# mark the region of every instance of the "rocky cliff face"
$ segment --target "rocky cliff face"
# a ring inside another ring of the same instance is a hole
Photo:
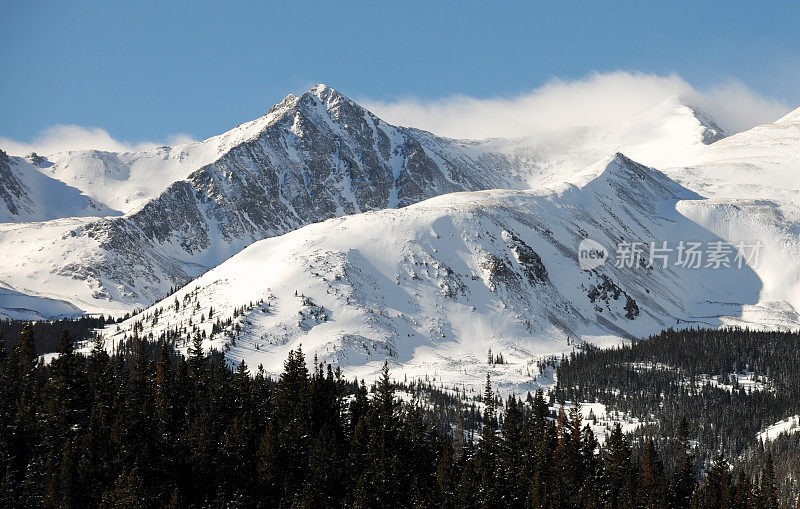
[[[0,210],[0,215],[10,217],[19,215],[22,207],[29,208],[31,204],[24,187],[11,169],[11,161],[8,155],[4,151],[0,150],[0,199],[5,210]]]
[[[337,92],[325,86],[318,86],[300,97],[289,96],[276,107],[283,112],[255,138],[235,147],[215,162],[199,169],[186,180],[173,184],[167,191],[129,218],[149,239],[160,242],[177,242],[189,255],[209,248],[216,233],[226,242],[250,241],[292,230],[302,225],[336,216],[386,208],[405,206],[427,198],[452,192],[521,185],[506,177],[508,162],[501,157],[465,158],[457,142],[432,138],[427,133],[390,126]]]

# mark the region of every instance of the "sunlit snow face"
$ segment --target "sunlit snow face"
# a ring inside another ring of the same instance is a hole
[[[608,254],[604,246],[593,240],[587,238],[580,242],[578,249],[578,259],[581,269],[586,270],[592,270],[604,264],[608,257]]]

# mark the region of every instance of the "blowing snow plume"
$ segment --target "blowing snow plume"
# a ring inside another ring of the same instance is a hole
[[[417,127],[446,137],[476,139],[500,137],[519,137],[580,127],[592,127],[624,120],[656,105],[669,96],[680,96],[682,100],[713,118],[728,133],[740,132],[756,125],[776,120],[789,111],[790,107],[783,101],[758,94],[739,81],[730,80],[711,87],[698,89],[674,73],[666,76],[618,71],[609,73],[594,73],[583,79],[570,81],[555,79],[540,87],[514,97],[478,98],[460,95],[433,100],[410,98],[387,101],[365,99],[360,102],[378,116],[393,124]]]

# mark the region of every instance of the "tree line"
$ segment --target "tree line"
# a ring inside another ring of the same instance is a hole
[[[136,336],[109,356],[99,339],[87,355],[76,353],[68,331],[61,336],[57,357],[47,366],[36,353],[33,328],[25,326],[11,351],[0,352],[0,507],[414,507],[471,508],[516,507],[553,508],[778,507],[775,471],[768,455],[756,476],[740,475],[734,480],[726,459],[717,457],[707,475],[700,476],[687,420],[679,421],[674,459],[665,463],[660,442],[650,439],[637,447],[617,424],[601,446],[576,406],[553,413],[541,390],[524,401],[511,396],[502,403],[488,378],[481,403],[480,434],[465,432],[463,418],[442,418],[421,396],[403,400],[386,363],[379,379],[373,386],[346,380],[339,370],[314,361],[309,368],[301,349],[290,352],[280,376],[273,381],[260,367],[253,372],[243,361],[232,370],[220,354],[204,352],[200,336],[195,337],[186,357],[175,354],[170,342],[149,342]]]
[[[92,338],[96,329],[102,329],[106,324],[115,323],[114,319],[101,316],[84,316],[80,318],[30,322],[20,320],[0,319],[0,346],[7,351],[11,350],[19,340],[22,330],[26,327],[32,328],[36,351],[41,354],[45,353],[56,352],[63,331],[67,330],[71,336],[77,340],[86,340]]]
[[[686,417],[697,445],[698,465],[704,471],[710,470],[717,454],[736,459],[735,469],[752,478],[757,476],[768,455],[777,473],[779,497],[785,505],[796,500],[800,478],[800,433],[761,443],[758,432],[784,419],[800,414],[800,333],[785,331],[756,331],[745,328],[665,330],[656,335],[611,349],[586,348],[559,361],[557,371],[558,382],[553,397],[604,403],[610,408],[645,422],[631,437],[637,444],[651,438],[660,443],[667,463],[673,462],[676,453],[673,440],[682,415]]]

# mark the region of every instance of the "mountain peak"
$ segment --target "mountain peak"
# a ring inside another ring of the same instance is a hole
[[[591,172],[598,178],[605,180],[612,180],[631,183],[648,179],[652,179],[654,174],[658,172],[654,169],[636,162],[620,152],[616,153],[602,160],[591,166],[587,173]]]
[[[727,133],[710,117],[701,111],[697,106],[693,105],[691,100],[685,97],[674,95],[664,100],[656,109],[660,109],[663,112],[674,112],[673,115],[684,116],[697,122],[702,130],[702,142],[707,145],[725,137]]]
[[[339,94],[335,90],[323,83],[319,83],[309,89],[308,93],[312,94],[321,99],[326,96],[333,94]]]
[[[266,115],[269,116],[281,110],[289,108],[297,104],[299,98],[293,94],[288,94],[284,99],[270,107]]]
[[[800,108],[797,108],[775,122],[778,123],[795,123],[800,122]]]
[[[320,104],[328,110],[332,110],[343,103],[355,106],[354,102],[327,85],[321,83],[312,87],[299,97],[292,94],[287,95],[284,99],[270,108],[267,114],[270,118],[274,118],[301,105],[311,106]]]
[[[589,191],[599,196],[613,196],[626,202],[630,200],[640,203],[650,204],[679,197],[683,199],[693,199],[699,196],[684,188],[657,169],[638,163],[620,152],[616,153],[597,162],[575,176],[570,183],[576,186],[585,192]]]
[[[630,184],[644,181],[653,183],[656,182],[663,185],[672,181],[661,172],[653,168],[633,160],[620,152],[616,152],[615,154],[597,163],[595,167],[599,169],[601,175],[607,179],[612,179],[622,182],[626,182]]]
[[[615,153],[600,160],[575,175],[571,182],[579,187],[583,187],[587,184],[599,178],[626,176],[632,172],[640,174],[648,173],[649,168],[634,161],[620,152]]]
[[[302,117],[309,119],[315,118],[320,119],[328,118],[335,123],[341,123],[345,125],[360,125],[369,113],[360,105],[334,89],[324,84],[317,84],[301,96],[294,105],[297,113]]]
[[[353,101],[334,89],[324,84],[317,84],[306,92],[300,99],[301,103],[306,99],[314,98],[320,102],[324,107],[330,111],[332,111],[345,104],[351,107],[360,107]]]

